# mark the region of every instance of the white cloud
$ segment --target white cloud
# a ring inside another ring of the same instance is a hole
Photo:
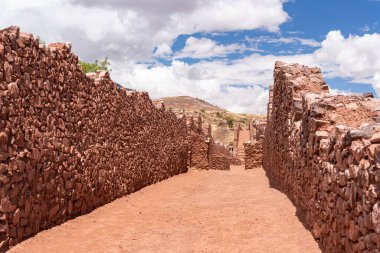
[[[149,69],[141,64],[137,70],[122,74],[124,80],[129,80],[127,86],[148,91],[156,97],[179,95],[186,95],[196,96],[228,109],[243,112],[265,113],[266,99],[257,99],[267,96],[267,91],[260,87],[266,87],[273,82],[273,69],[275,61],[279,60],[291,63],[299,63],[311,66],[320,66],[328,78],[338,77],[345,78],[353,82],[371,83],[376,91],[380,94],[380,51],[378,47],[380,43],[380,35],[376,34],[360,36],[350,36],[346,38],[338,31],[331,31],[321,45],[321,47],[312,53],[282,56],[255,54],[239,59],[228,62],[224,60],[203,61],[190,65],[175,60],[171,66],[155,66]],[[252,88],[240,88],[235,85],[248,85]]]
[[[367,25],[366,25],[362,27],[361,26],[360,31],[365,32],[369,32],[370,31],[370,27]]]
[[[144,64],[130,66],[132,71],[113,73],[119,80],[126,81],[126,86],[135,89],[149,91],[153,98],[170,96],[187,95],[201,98],[222,107],[236,112],[249,113],[266,113],[266,106],[268,93],[267,89],[269,84],[273,82],[273,69],[275,60],[281,60],[287,62],[297,62],[310,65],[315,65],[312,56],[308,54],[291,56],[284,56],[280,57],[272,55],[263,56],[257,53],[247,57],[227,62],[221,59],[212,61],[203,61],[190,65],[178,60],[174,60],[170,66],[159,65],[149,68]]]
[[[378,94],[380,94],[380,86],[377,81],[377,76],[380,75],[380,52],[379,48],[380,42],[380,34],[366,34],[362,36],[350,35],[346,38],[342,35],[340,31],[332,31],[327,34],[326,38],[322,43],[321,48],[315,51],[313,55],[315,61],[319,63],[328,77],[340,77],[352,80],[356,82],[370,82]]]
[[[33,1],[13,0],[3,2],[0,11],[0,28],[18,24],[22,30],[38,35],[47,42],[58,41],[71,41],[75,52],[84,60],[93,60],[108,56],[111,60],[113,72],[112,77],[117,81],[135,89],[149,91],[152,97],[179,95],[190,95],[202,98],[223,107],[240,112],[258,112],[265,113],[267,94],[266,88],[272,81],[274,62],[280,60],[322,67],[328,77],[342,77],[354,81],[371,83],[380,95],[380,34],[367,34],[363,36],[350,36],[346,38],[338,31],[330,32],[322,43],[314,40],[299,37],[265,38],[253,38],[253,42],[263,39],[270,43],[295,43],[318,48],[314,53],[283,56],[265,55],[255,53],[244,58],[231,61],[220,59],[209,61],[203,61],[190,65],[175,59],[170,66],[158,65],[151,66],[135,63],[151,61],[152,56],[174,58],[186,55],[196,58],[205,58],[215,56],[223,56],[246,48],[239,44],[222,45],[209,39],[189,38],[185,47],[177,56],[170,49],[174,39],[181,34],[192,34],[197,32],[218,33],[248,29],[262,29],[273,32],[279,32],[279,26],[290,18],[283,9],[284,0],[150,0],[39,0]]]
[[[73,43],[73,48],[82,59],[92,60],[106,56],[117,61],[145,61],[151,58],[153,49],[158,46],[158,53],[168,54],[168,48],[163,48],[158,45],[169,45],[179,34],[191,34],[197,32],[221,32],[248,29],[262,29],[270,31],[278,31],[281,24],[287,21],[289,17],[283,9],[283,0],[196,0],[192,1],[184,0],[125,0],[38,0],[34,1],[14,0],[11,1],[3,1],[0,11],[0,27],[7,27],[11,25],[19,25],[22,30],[38,35],[47,42],[58,41],[69,41]],[[112,66],[114,70],[118,66]]]
[[[309,39],[298,37],[282,37],[276,38],[268,36],[261,36],[259,37],[248,37],[247,36],[246,41],[253,43],[270,43],[289,44],[294,44],[298,43],[301,45],[305,45],[311,47],[320,47],[321,43],[313,39]]]
[[[166,43],[161,43],[163,44],[158,45],[155,52],[154,53],[155,56],[160,57],[168,56],[168,55],[172,54],[171,45],[170,45]]]
[[[177,54],[176,54],[175,58],[182,58],[186,57],[197,58],[201,58],[216,57],[225,56],[231,53],[242,52],[246,49],[244,45],[235,44],[223,45],[219,45],[214,41],[210,39],[206,38],[200,38],[190,37],[186,40],[185,47]]]
[[[297,37],[297,38],[295,39],[299,41],[301,45],[304,45],[312,47],[320,47],[321,45],[321,43],[313,39],[306,39]]]

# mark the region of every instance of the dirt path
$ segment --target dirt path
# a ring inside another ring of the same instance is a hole
[[[14,247],[10,252],[21,252],[36,253],[53,252],[57,253],[84,252],[193,252],[320,252],[316,242],[295,215],[296,209],[284,194],[270,187],[266,176],[262,169],[244,171],[242,167],[233,167],[231,171],[200,171],[194,170],[159,183],[145,188],[140,191],[115,201],[96,210],[89,214],[70,221],[62,225],[40,233],[36,236]]]

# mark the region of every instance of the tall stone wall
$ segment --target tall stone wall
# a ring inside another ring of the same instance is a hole
[[[310,68],[296,64],[285,64],[277,61],[273,78],[275,82],[271,90],[268,108],[268,122],[265,132],[263,152],[263,165],[273,185],[284,191],[305,214],[305,221],[320,244],[324,252],[379,252],[380,246],[380,124],[376,123],[380,112],[375,110],[379,102],[365,96],[333,96],[328,91],[328,87],[324,81],[321,72],[318,68]]]
[[[262,167],[262,162],[263,158],[262,151],[262,146],[264,135],[266,123],[266,121],[262,120],[255,120],[250,122],[249,126],[250,134],[250,141],[246,143],[244,143],[245,163],[245,169],[252,169]]]
[[[230,164],[236,163],[236,159],[235,159],[230,151],[225,147],[219,144],[214,142],[211,133],[211,128],[210,124],[202,124],[202,119],[200,115],[195,121],[193,117],[188,117],[186,121],[188,126],[188,142],[189,146],[188,165],[190,167],[194,167],[199,169],[203,169],[226,170],[230,170]]]
[[[245,161],[245,169],[253,169],[257,168],[262,167],[262,161],[263,157],[262,152],[262,139],[258,139],[260,140],[255,140],[248,143],[244,143]]]
[[[129,92],[116,86],[105,71],[86,76],[78,64],[78,57],[71,53],[69,44],[51,44],[48,48],[40,47],[32,35],[20,32],[16,26],[0,31],[0,227],[0,252],[42,230],[43,230],[90,211],[97,207],[145,186],[186,171],[187,151],[187,129],[185,120],[178,120],[175,115],[156,108],[148,97],[147,93]]]
[[[238,153],[238,145],[240,132],[241,128],[240,123],[235,123],[234,126],[234,130],[233,147],[233,156],[237,157]]]

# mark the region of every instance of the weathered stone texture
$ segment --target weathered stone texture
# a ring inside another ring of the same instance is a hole
[[[248,143],[244,143],[245,161],[245,169],[252,169],[262,167],[262,140],[260,139]]]
[[[231,152],[225,147],[214,142],[214,141],[211,135],[211,126],[208,124],[202,124],[202,119],[200,115],[194,120],[193,116],[186,120],[188,127],[188,143],[189,147],[188,164],[189,167],[193,167],[201,169],[229,170],[231,164],[237,161],[233,156]]]
[[[245,169],[252,169],[260,167],[262,167],[262,143],[264,136],[266,124],[266,121],[262,120],[255,120],[250,122],[249,126],[250,136],[250,141],[246,143],[244,143],[245,163]]]
[[[379,208],[380,202],[380,144],[378,136],[380,125],[375,122],[378,116],[378,111],[374,110],[377,103],[368,96],[334,96],[328,93],[328,88],[323,79],[321,72],[318,68],[310,68],[296,64],[287,64],[276,62],[274,77],[275,84],[270,88],[270,97],[268,107],[268,121],[265,133],[263,149],[263,165],[273,185],[284,191],[305,214],[306,223],[309,225],[314,236],[319,242],[324,252],[379,252],[380,248]]]
[[[16,26],[0,32],[0,227],[0,249],[3,250],[43,230],[90,211],[97,207],[145,186],[186,171],[187,153],[187,129],[185,120],[178,120],[174,114],[166,112],[162,109],[156,109],[146,93],[129,92],[116,86],[105,71],[86,76],[78,64],[78,58],[70,52],[71,45],[64,43],[55,43],[46,48],[39,45],[32,35],[20,32]]]

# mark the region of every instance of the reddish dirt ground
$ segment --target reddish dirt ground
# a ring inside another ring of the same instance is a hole
[[[43,232],[11,249],[10,252],[21,252],[36,253],[53,252],[57,253],[82,252],[191,252],[306,252],[320,252],[318,245],[296,216],[296,209],[284,194],[270,187],[267,177],[262,169],[244,171],[242,166],[237,166],[228,171],[204,171],[192,170],[185,174],[180,175],[151,186],[99,208],[90,213]]]

